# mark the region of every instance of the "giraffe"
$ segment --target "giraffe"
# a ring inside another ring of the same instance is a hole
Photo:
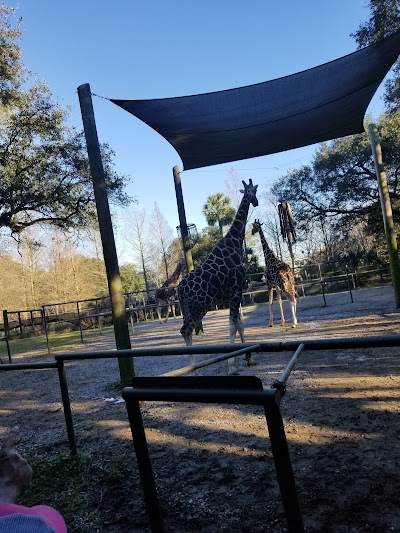
[[[219,302],[224,301],[229,302],[230,316],[230,343],[234,343],[238,331],[242,342],[244,342],[244,330],[239,311],[242,295],[243,284],[245,277],[245,272],[242,262],[242,249],[248,213],[250,204],[256,207],[258,203],[256,193],[258,185],[253,185],[251,178],[248,185],[243,180],[244,190],[239,191],[244,194],[235,218],[228,232],[214,247],[204,263],[185,275],[178,287],[178,296],[180,303],[184,322],[180,331],[187,345],[192,345],[193,330],[198,322]],[[228,361],[229,375],[238,374],[234,358],[230,358]],[[251,354],[246,356],[247,365],[251,366]],[[191,354],[189,363],[194,364],[194,358]]]
[[[273,290],[276,289],[278,302],[280,307],[281,319],[281,325],[284,326],[285,321],[282,302],[281,293],[286,297],[290,304],[293,321],[292,327],[295,328],[297,325],[296,310],[296,292],[293,271],[289,265],[279,260],[269,246],[265,238],[260,221],[256,219],[253,223],[252,234],[259,233],[262,245],[265,261],[265,269],[266,281],[269,293],[269,303],[270,309],[269,326],[273,327],[273,312],[272,308],[273,300]]]
[[[167,313],[165,318],[164,323],[167,322],[169,313],[169,306],[171,306],[174,318],[176,318],[174,301],[176,296],[176,289],[175,287],[180,275],[182,270],[186,263],[184,259],[180,259],[174,271],[170,277],[164,282],[160,288],[156,289],[155,293],[156,309],[157,314],[159,322],[162,323],[161,316],[161,310],[164,305],[167,305]]]

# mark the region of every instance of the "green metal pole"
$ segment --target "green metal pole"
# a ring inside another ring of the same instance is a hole
[[[378,184],[381,205],[389,259],[393,286],[395,295],[396,307],[400,308],[400,262],[398,253],[396,233],[395,231],[391,205],[386,175],[383,165],[382,154],[378,131],[375,124],[370,124],[368,127],[373,156],[374,160]]]
[[[193,261],[191,251],[189,236],[187,227],[187,223],[183,198],[181,182],[179,167],[177,165],[173,167],[173,173],[174,181],[177,203],[178,212],[181,234],[182,243],[188,272],[194,269]]]
[[[181,233],[182,243],[188,272],[194,270],[193,260],[192,257],[186,217],[184,204],[182,190],[180,174],[179,168],[176,164],[173,168],[173,173],[177,204]],[[195,327],[195,331],[196,335],[202,334],[204,332],[201,320]]]
[[[120,274],[113,230],[109,206],[104,173],[97,133],[90,89],[90,84],[84,84],[78,87],[78,92],[91,172],[94,190],[99,225],[112,308],[114,331],[117,350],[124,349],[131,349],[131,345],[124,296]],[[122,386],[130,384],[134,373],[133,358],[118,358],[121,381]]]

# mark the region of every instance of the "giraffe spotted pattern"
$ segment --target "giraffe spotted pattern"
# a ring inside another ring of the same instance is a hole
[[[266,282],[269,294],[269,305],[270,309],[269,326],[273,327],[273,290],[276,289],[281,316],[281,325],[284,326],[285,322],[281,294],[285,296],[289,302],[293,320],[292,328],[297,326],[296,307],[296,292],[293,271],[289,265],[279,260],[269,246],[265,238],[262,228],[262,223],[256,219],[253,224],[252,231],[253,235],[259,232],[263,250],[265,262],[265,272]]]
[[[248,213],[251,204],[255,207],[259,204],[256,195],[258,185],[253,185],[250,178],[248,186],[243,180],[244,190],[241,190],[243,197],[234,220],[227,234],[216,244],[208,257],[202,265],[197,267],[183,278],[178,287],[178,294],[184,321],[181,333],[187,345],[191,345],[194,328],[205,315],[210,310],[222,302],[229,304],[230,314],[230,343],[234,343],[238,331],[242,342],[244,342],[244,331],[239,310],[241,302],[245,273],[242,261],[242,249]],[[229,374],[238,374],[234,358],[228,359]],[[252,363],[251,356],[247,354],[246,358],[248,366]],[[193,356],[189,357],[192,365],[194,362]]]
[[[185,260],[181,259],[178,263],[173,273],[162,285],[162,286],[155,291],[156,309],[158,317],[160,323],[162,323],[161,314],[161,310],[163,306],[167,306],[167,310],[166,317],[163,323],[167,322],[169,313],[169,306],[171,307],[174,318],[176,318],[174,301],[176,297],[176,289],[175,287],[181,273],[185,265]]]

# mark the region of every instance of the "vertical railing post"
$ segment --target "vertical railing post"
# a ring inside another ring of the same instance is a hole
[[[84,343],[82,327],[81,320],[79,305],[79,301],[76,302],[77,310],[77,314],[79,326],[81,342],[82,344]]]
[[[304,529],[296,487],[284,427],[279,405],[281,396],[278,390],[275,396],[275,402],[270,402],[264,405],[265,413],[274,461],[283,505],[289,533],[302,533]]]
[[[139,402],[135,400],[128,400],[126,404],[131,431],[134,444],[141,481],[143,489],[146,507],[150,522],[150,526],[152,533],[164,533],[164,527],[160,504],[158,498],[156,486],[148,448]],[[124,397],[124,390],[121,395]]]
[[[61,393],[63,405],[64,414],[65,418],[70,449],[72,454],[75,455],[77,454],[77,449],[75,436],[73,423],[72,412],[70,402],[67,382],[66,377],[64,361],[61,359],[57,359],[57,367],[59,379]]]
[[[5,340],[7,348],[8,358],[10,364],[12,363],[10,346],[9,343],[10,337],[10,333],[7,310],[3,310],[3,315],[4,335],[6,340]]]
[[[45,332],[47,348],[49,355],[51,352],[49,338],[47,324],[45,309],[45,305],[43,305],[41,309],[42,319],[42,324]]]

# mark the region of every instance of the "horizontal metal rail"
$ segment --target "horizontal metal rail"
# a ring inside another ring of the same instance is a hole
[[[238,356],[244,354],[254,351],[258,351],[260,344],[256,344],[249,347],[244,348],[210,359],[185,367],[183,367],[177,370],[162,374],[161,376],[164,377],[180,376],[196,370],[210,365],[219,362]]]
[[[131,387],[127,387],[122,390],[123,399],[130,398],[139,400],[150,401],[192,402],[207,403],[216,403],[258,405],[263,405],[268,406],[272,404],[279,405],[281,397],[280,392],[274,389],[249,390],[236,388],[230,389],[208,388],[206,389],[194,388],[146,387],[141,386],[140,388]]]
[[[188,355],[188,354],[199,355],[203,355],[219,353],[229,353],[234,351],[238,348],[239,344],[209,344],[211,345],[180,346],[157,348],[130,349],[116,350],[110,350],[76,353],[65,353],[55,354],[56,360],[60,359],[65,360],[96,359],[115,357],[138,357],[155,356],[153,357],[165,356]],[[255,343],[240,343],[240,348],[248,349],[253,347]],[[263,345],[258,342],[257,346]]]
[[[77,454],[77,448],[72,417],[72,413],[66,376],[64,362],[61,360],[53,362],[33,363],[18,363],[4,364],[0,366],[0,371],[27,370],[34,370],[57,369],[58,373],[60,389],[66,426],[70,449],[72,454]]]
[[[303,342],[299,346],[281,376],[280,379],[275,381],[272,385],[273,388],[277,389],[281,392],[282,396],[286,393],[286,389],[287,381],[295,365],[300,354],[304,351],[305,345]]]
[[[258,349],[252,351],[263,352],[268,352],[295,351],[301,344],[305,345],[305,350],[320,350],[341,349],[400,346],[400,335],[389,335],[385,336],[374,336],[320,339],[274,342],[263,342],[257,343]],[[74,360],[131,357],[142,357],[151,356],[153,357],[195,354],[205,354],[225,353],[232,352],[237,348],[238,344],[211,344],[209,345],[181,346],[158,348],[145,348],[126,350],[110,350],[76,353],[60,353],[54,355],[56,360]],[[248,349],[253,347],[255,343],[243,343],[239,345],[244,349]]]
[[[279,407],[281,395],[278,390],[262,388],[261,380],[257,379],[260,387],[250,378],[252,382],[246,377],[231,377],[232,386],[228,388],[229,376],[219,386],[219,377],[189,378],[180,378],[173,383],[174,378],[160,378],[143,378],[133,379],[133,386],[124,388],[121,395],[125,400],[143,488],[147,510],[150,521],[151,531],[159,533],[164,531],[163,517],[160,506],[140,409],[140,400],[209,403],[256,405],[262,405],[264,409],[276,471],[289,533],[302,533],[304,529],[292,467],[282,418]]]
[[[0,371],[25,370],[29,370],[57,368],[57,362],[49,362],[47,363],[18,363],[2,364],[0,367]]]
[[[298,358],[303,351],[305,347],[305,343],[302,343],[297,349],[286,368],[282,374],[280,380],[281,382],[286,383],[288,379],[290,374],[294,367],[296,363]]]

